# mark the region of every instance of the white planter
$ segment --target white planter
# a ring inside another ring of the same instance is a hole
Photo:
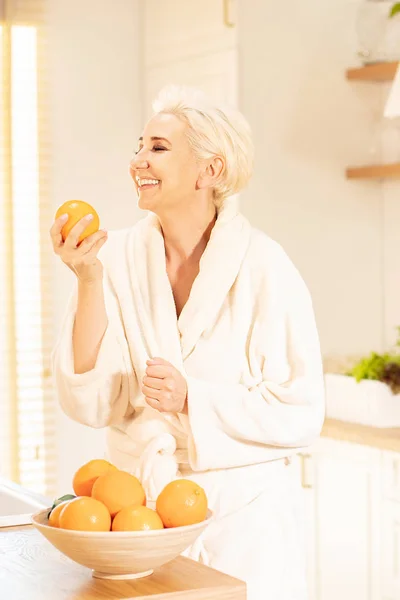
[[[383,428],[400,427],[400,394],[393,394],[389,386],[379,381],[367,380],[362,380],[358,383],[353,377],[344,375],[327,373],[325,377],[326,403],[326,416],[329,418]]]
[[[399,35],[400,25],[400,14],[389,19],[389,13],[394,3],[392,0],[360,0],[356,18],[355,27],[355,31],[358,43],[358,54],[364,63],[371,63],[383,61],[395,61],[400,59],[400,39]]]

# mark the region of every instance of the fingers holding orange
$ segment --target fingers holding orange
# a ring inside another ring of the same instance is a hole
[[[79,249],[83,252],[84,255],[91,253],[94,251],[97,253],[99,247],[104,244],[108,237],[107,231],[103,230],[99,230],[99,231],[86,237],[79,245]],[[72,231],[71,233],[68,239],[72,237]]]
[[[49,231],[53,246],[54,251],[57,255],[62,248],[64,244],[61,232],[64,224],[65,224],[69,216],[65,214],[56,218]]]
[[[71,269],[81,282],[99,280],[103,278],[103,266],[97,255],[108,238],[107,232],[99,229],[99,218],[97,213],[91,205],[81,200],[72,200],[66,202],[57,210],[54,223],[50,229],[50,234],[54,251],[67,266]]]
[[[71,240],[77,246],[86,238],[99,230],[100,223],[98,215],[96,211],[90,204],[80,200],[71,200],[66,202],[58,208],[55,217],[57,224],[55,222],[52,228],[55,236],[60,235],[64,243],[72,232]],[[68,219],[63,222],[58,219],[64,215],[68,215]]]

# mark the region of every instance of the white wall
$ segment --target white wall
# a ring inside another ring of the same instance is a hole
[[[141,128],[140,76],[139,69],[140,49],[137,0],[52,0],[49,4],[51,12],[49,32],[51,61],[50,70],[51,104],[53,110],[51,128],[54,160],[52,165],[54,213],[58,206],[68,199],[83,199],[93,204],[99,213],[102,227],[110,229],[121,227],[137,220],[140,214],[136,206],[136,196],[128,172],[129,161]],[[104,448],[104,432],[77,425],[58,411],[58,490],[61,494],[70,491],[72,473],[86,460],[103,455]],[[54,264],[54,334],[56,335],[67,297],[72,286],[73,274],[55,257]]]
[[[391,345],[397,340],[398,334],[396,327],[400,325],[400,237],[399,229],[400,223],[400,184],[397,179],[383,181],[381,192],[381,207],[382,211],[381,220],[382,235],[384,240],[382,261],[383,265],[382,279],[384,292],[384,325],[385,337]],[[386,123],[381,138],[381,154],[384,161],[391,162],[400,162],[400,120],[396,118],[395,122]],[[391,86],[385,85],[383,91],[383,104],[386,100]]]
[[[345,78],[346,67],[357,66],[355,20],[359,0],[310,0],[288,3],[271,0],[251,0],[250,4],[239,2],[240,76],[240,103],[253,128],[257,151],[256,172],[252,183],[242,202],[244,212],[256,223],[282,244],[299,267],[312,292],[324,354],[357,354],[381,349],[394,340],[394,326],[400,322],[400,303],[399,268],[400,238],[397,232],[400,214],[399,183],[391,184],[391,191],[383,194],[383,186],[377,181],[346,181],[344,174],[346,166],[369,163],[372,159],[370,142],[375,114],[382,110],[382,85],[349,83]]]

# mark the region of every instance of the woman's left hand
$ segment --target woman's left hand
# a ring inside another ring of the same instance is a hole
[[[185,379],[182,375],[172,364],[161,358],[156,357],[147,361],[146,375],[143,379],[142,392],[145,397],[146,402],[152,407],[161,412],[187,413],[187,384]]]

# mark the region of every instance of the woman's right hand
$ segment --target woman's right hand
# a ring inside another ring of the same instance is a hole
[[[100,230],[84,239],[78,246],[78,240],[90,221],[87,217],[83,217],[71,230],[64,243],[60,232],[68,219],[62,216],[55,220],[50,230],[50,234],[54,251],[61,259],[75,274],[80,282],[87,283],[91,283],[97,280],[101,280],[103,276],[103,266],[101,262],[97,257],[98,252],[107,240],[108,236],[106,231]]]

